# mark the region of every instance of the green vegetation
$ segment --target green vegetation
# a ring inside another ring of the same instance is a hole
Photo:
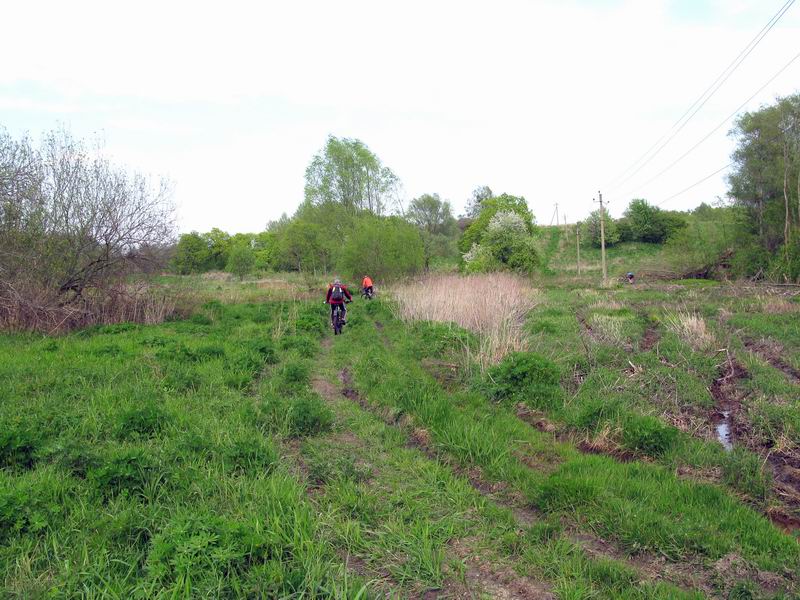
[[[335,339],[327,333],[327,313],[318,301],[285,301],[262,289],[261,302],[235,305],[207,301],[190,319],[149,326],[126,324],[93,328],[55,339],[17,335],[0,337],[0,368],[6,385],[0,405],[0,562],[6,596],[101,594],[156,597],[422,595],[426,592],[504,594],[504,585],[563,598],[696,598],[752,591],[759,597],[795,592],[800,545],[763,516],[779,509],[790,515],[762,458],[742,442],[732,453],[671,417],[701,416],[715,405],[707,390],[720,371],[713,354],[691,350],[678,335],[658,326],[669,309],[653,306],[661,291],[623,288],[607,290],[544,289],[525,325],[529,350],[512,353],[483,373],[464,362],[480,340],[453,325],[399,322],[386,300],[353,305],[346,335]],[[670,293],[673,303],[695,304],[699,315],[725,305],[731,314],[753,316],[756,304],[712,287],[713,302],[689,285]],[[776,420],[765,397],[746,413]],[[713,567],[732,556],[741,557],[735,575]],[[653,326],[661,330],[657,346],[640,347]],[[756,573],[772,573],[771,593]],[[710,330],[718,337],[729,324],[719,321]],[[663,572],[661,582],[649,578],[649,568]],[[681,574],[689,568],[695,584]]]

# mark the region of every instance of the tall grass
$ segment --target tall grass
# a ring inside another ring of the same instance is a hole
[[[684,312],[668,313],[665,318],[665,324],[668,329],[677,335],[685,342],[697,351],[702,351],[711,350],[716,345],[716,341],[712,331],[709,330],[704,319],[699,315],[695,313]]]
[[[525,316],[536,304],[537,291],[522,278],[503,273],[466,276],[450,275],[428,276],[414,282],[395,286],[389,290],[396,301],[398,316],[405,321],[432,321],[455,324],[479,334],[479,344],[474,358],[482,370],[500,360],[508,353],[526,349],[527,343],[523,329]]]

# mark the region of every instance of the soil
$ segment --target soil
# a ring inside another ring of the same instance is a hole
[[[641,352],[647,352],[653,349],[657,345],[661,338],[661,333],[658,327],[655,323],[650,322],[647,326],[639,346]]]
[[[735,445],[737,437],[746,437],[749,427],[745,421],[741,402],[744,396],[740,392],[737,386],[738,381],[749,378],[749,372],[732,356],[726,352],[726,361],[720,365],[718,375],[708,390],[715,401],[715,405],[710,414],[709,419],[714,431],[722,422],[727,426],[728,436],[727,440],[731,446]]]

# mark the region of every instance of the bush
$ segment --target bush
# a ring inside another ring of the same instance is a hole
[[[320,397],[315,394],[304,394],[294,399],[291,404],[289,410],[289,424],[291,432],[297,436],[303,436],[315,434],[328,430],[331,426],[333,422],[333,414]]]
[[[622,438],[623,445],[632,450],[639,451],[649,456],[656,457],[662,456],[673,448],[678,438],[678,429],[663,423],[655,417],[649,416],[631,415],[625,420]]]
[[[24,479],[8,478],[0,471],[0,542],[21,534],[43,532],[54,524],[63,511],[63,496],[68,489],[69,482],[61,480],[51,474],[34,481]]]
[[[560,374],[558,367],[548,359],[535,353],[517,352],[510,354],[499,364],[490,368],[487,372],[487,376],[484,385],[490,398],[496,401],[512,400],[517,401],[523,401],[538,408],[552,408],[562,397],[561,390],[559,386]]]

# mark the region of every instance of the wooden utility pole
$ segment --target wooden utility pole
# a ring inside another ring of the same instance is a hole
[[[580,275],[581,273],[580,249],[580,223],[576,223],[576,238],[577,260],[577,274]]]
[[[599,197],[600,211],[601,244],[601,258],[603,281],[604,285],[607,281],[607,270],[605,246],[604,224],[605,211],[601,192],[598,192]]]

